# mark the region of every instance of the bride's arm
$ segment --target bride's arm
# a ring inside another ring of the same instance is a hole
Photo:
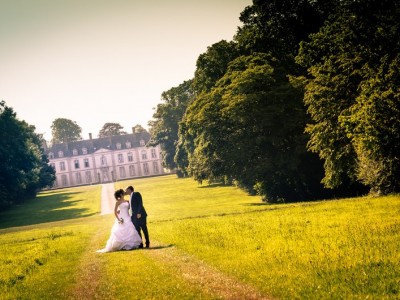
[[[114,210],[114,214],[116,218],[120,221],[120,220],[118,212],[118,208],[120,204],[120,201],[116,201]]]

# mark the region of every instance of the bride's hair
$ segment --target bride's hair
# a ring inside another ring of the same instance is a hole
[[[123,198],[123,197],[125,193],[123,189],[118,189],[120,190],[115,191],[114,196],[116,200]]]

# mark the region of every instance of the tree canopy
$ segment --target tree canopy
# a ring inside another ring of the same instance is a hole
[[[341,5],[318,32],[312,35],[310,41],[302,43],[297,59],[299,63],[308,68],[309,74],[304,101],[313,120],[306,129],[311,135],[309,149],[319,154],[325,163],[325,176],[323,181],[327,187],[338,187],[346,180],[359,181],[371,187],[374,192],[385,193],[399,191],[400,163],[398,156],[400,140],[400,123],[399,119],[400,99],[399,73],[400,33],[400,4],[393,1],[366,0],[368,1],[343,1]]]
[[[387,193],[399,191],[399,103],[400,31],[399,25],[400,4],[389,0],[254,0],[252,5],[245,8],[239,17],[243,23],[231,42],[221,41],[210,46],[197,60],[194,78],[164,94],[166,103],[159,105],[150,126],[154,144],[162,144],[165,166],[176,167],[180,174],[189,174],[199,181],[218,181],[235,183],[250,192],[256,192],[268,201],[296,201],[336,195],[345,196],[365,192],[367,186],[372,192]],[[185,94],[190,91],[190,101],[174,101]]]
[[[188,105],[192,99],[194,94],[192,86],[192,80],[189,80],[167,91],[162,93],[162,99],[165,103],[158,104],[155,112],[153,115],[154,120],[150,121],[149,125],[151,128],[151,137],[150,146],[160,145],[163,156],[163,165],[172,170],[178,167],[175,157],[178,138],[179,123],[182,119]],[[184,172],[179,172],[180,176],[184,174]]]
[[[47,157],[42,146],[43,138],[34,132],[35,128],[25,122],[18,119],[13,109],[7,106],[3,100],[0,103],[0,209],[22,201],[26,198],[33,198],[41,188],[48,187],[52,185],[55,179],[55,172],[53,168],[49,166]]]
[[[123,135],[127,134],[127,132],[122,130],[124,128],[118,123],[105,123],[102,128],[99,132],[98,137],[101,138],[112,136]]]
[[[74,121],[64,118],[58,118],[53,121],[53,122],[51,126],[52,132],[52,143],[54,144],[75,141],[80,140],[82,139],[81,135],[82,131],[82,128]]]

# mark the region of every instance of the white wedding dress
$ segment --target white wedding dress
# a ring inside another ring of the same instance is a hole
[[[95,251],[100,253],[122,250],[129,250],[133,249],[138,248],[142,241],[141,237],[136,230],[131,220],[129,213],[129,202],[124,202],[119,205],[119,215],[121,219],[122,217],[124,221],[121,225],[116,218],[111,230],[111,234],[106,244],[105,248]]]

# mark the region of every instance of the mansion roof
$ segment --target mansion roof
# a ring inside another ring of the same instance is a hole
[[[150,134],[147,132],[141,132],[139,133],[135,133],[123,135],[92,139],[69,142],[65,143],[55,144],[50,147],[46,149],[46,154],[52,153],[56,155],[59,151],[63,151],[63,157],[77,156],[73,154],[73,150],[78,151],[78,155],[83,155],[83,149],[86,149],[86,154],[90,154],[95,152],[100,149],[118,150],[134,148],[138,147],[142,147],[147,144],[150,139]]]

